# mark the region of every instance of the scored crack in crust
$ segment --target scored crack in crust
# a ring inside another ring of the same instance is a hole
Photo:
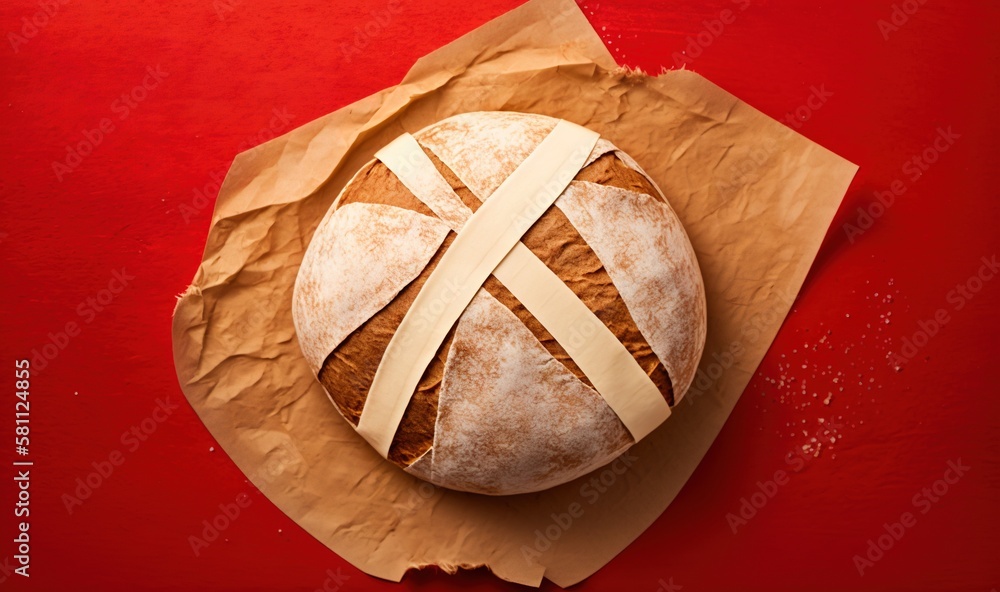
[[[572,290],[617,337],[645,371],[670,405],[675,403],[670,375],[640,331],[601,261],[560,209],[553,206],[526,232],[521,241]],[[366,397],[385,349],[420,289],[454,239],[456,233],[451,231],[424,270],[389,303],[344,339],[329,355],[318,372],[319,379],[344,417],[357,427]],[[430,450],[433,444],[439,394],[454,331],[454,327],[426,370],[406,409],[387,458],[405,468]],[[433,212],[417,198],[380,162],[373,161],[363,168],[341,194],[337,208],[354,203],[391,205],[435,218]],[[599,156],[576,175],[575,180],[624,189],[663,201],[655,187],[639,172],[631,168],[612,151]],[[587,386],[592,386],[568,354],[507,288],[492,275],[484,285],[485,290],[515,315],[550,354]],[[481,204],[479,198],[426,146],[423,150],[466,205],[474,212]]]

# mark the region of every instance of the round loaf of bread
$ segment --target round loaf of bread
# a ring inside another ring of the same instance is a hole
[[[519,252],[563,291],[585,305],[585,312],[600,322],[599,332],[582,325],[570,339],[558,339],[546,328],[548,320],[531,313],[534,284],[509,281],[495,269],[464,306],[411,392],[397,393],[406,406],[385,457],[408,472],[443,487],[484,494],[501,495],[538,491],[569,481],[608,463],[635,443],[635,438],[594,383],[614,385],[617,375],[587,376],[594,359],[585,363],[571,355],[606,334],[629,359],[619,367],[637,368],[667,411],[679,402],[693,379],[706,339],[706,309],[703,283],[693,249],[668,201],[636,162],[601,137],[567,186],[520,237]],[[462,226],[501,186],[556,127],[560,120],[545,116],[505,112],[476,112],[449,117],[412,135],[419,153],[404,178],[377,158],[363,166],[341,192],[312,237],[298,274],[293,299],[293,315],[301,350],[338,411],[357,428],[379,367],[398,362],[385,352],[426,283],[461,232]]]

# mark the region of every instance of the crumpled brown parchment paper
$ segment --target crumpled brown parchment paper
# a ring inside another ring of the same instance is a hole
[[[304,529],[354,565],[372,575],[398,581],[407,569],[434,564],[448,570],[486,565],[502,579],[538,586],[544,576],[562,587],[579,582],[608,562],[648,527],[673,500],[714,440],[784,320],[857,167],[760,113],[694,73],[674,70],[656,77],[621,71],[572,0],[534,0],[419,60],[400,84],[368,97],[236,157],[220,191],[202,263],[176,308],[173,324],[174,360],[183,392],[218,442],[269,499]],[[481,110],[533,112],[563,118],[596,130],[636,159],[660,186],[685,225],[704,275],[708,304],[708,338],[698,377],[689,393],[667,422],[614,463],[574,482],[536,494],[494,498],[445,490],[418,480],[379,457],[335,410],[299,351],[291,316],[291,288],[308,241],[326,210],[353,173],[394,137],[457,113]]]

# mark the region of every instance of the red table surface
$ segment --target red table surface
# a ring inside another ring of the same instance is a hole
[[[581,590],[988,590],[1000,587],[1000,422],[995,379],[1000,282],[983,262],[997,255],[1000,208],[996,187],[999,7],[995,2],[881,1],[712,0],[588,2],[579,5],[620,63],[654,72],[674,66],[688,47],[688,66],[759,109],[861,166],[791,313],[714,445],[678,497],[652,526],[608,565],[577,587]],[[408,574],[401,585],[382,581],[356,570],[295,525],[249,484],[184,401],[173,370],[169,327],[176,294],[185,289],[199,263],[220,176],[237,152],[269,138],[269,126],[282,133],[399,81],[415,59],[516,6],[518,1],[416,3],[412,0],[333,2],[206,0],[165,3],[8,0],[0,7],[2,83],[2,363],[8,367],[0,423],[2,458],[14,462],[15,360],[64,346],[31,380],[30,579],[14,574],[16,473],[9,464],[0,485],[2,587],[21,590],[298,590],[497,589],[511,587],[481,568],[452,577],[434,568]],[[215,542],[194,555],[189,538],[244,493],[250,503]],[[124,461],[70,514],[65,497],[115,450]],[[143,441],[123,434],[153,415],[158,400],[176,406]],[[876,200],[880,191],[898,191],[887,209]],[[66,152],[83,142],[84,155],[78,162]]]

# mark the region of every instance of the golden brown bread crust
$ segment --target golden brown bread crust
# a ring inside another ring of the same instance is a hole
[[[671,406],[674,402],[673,389],[667,372],[641,334],[603,265],[562,212],[552,206],[522,238],[522,242],[570,287],[574,292],[618,338],[652,379]],[[394,300],[346,338],[327,358],[319,373],[319,379],[344,417],[357,426],[366,396],[386,347],[423,284],[455,237],[452,231],[428,266]],[[389,460],[405,468],[433,446],[439,390],[451,341],[450,334],[425,372],[404,414],[388,456]],[[374,203],[406,208],[428,216],[434,216],[430,209],[409,192],[383,164],[374,162],[367,165],[343,191],[338,207],[351,203]],[[611,152],[598,158],[578,173],[576,180],[613,186],[649,195],[658,200],[663,200],[645,177],[627,166]],[[515,314],[551,354],[586,384],[591,384],[561,346],[501,283],[491,276],[483,287]],[[434,153],[424,149],[434,164],[467,206],[474,211],[481,205],[478,199]]]

